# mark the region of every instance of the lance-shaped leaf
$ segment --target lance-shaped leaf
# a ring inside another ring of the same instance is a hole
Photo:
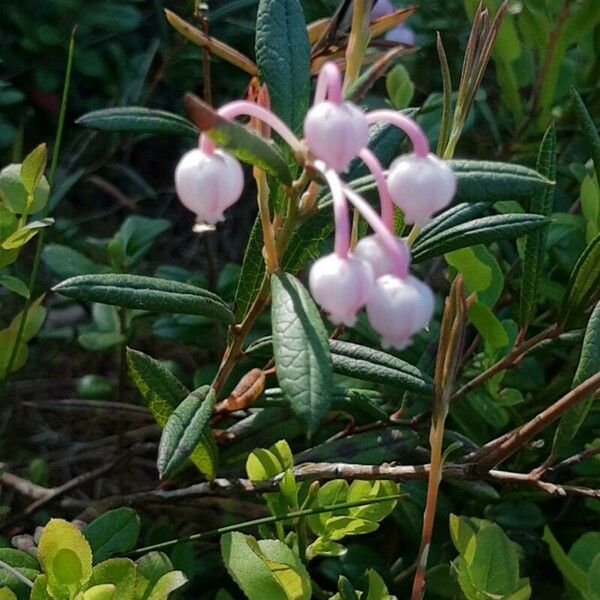
[[[39,144],[23,161],[20,171],[21,180],[25,189],[32,200],[35,191],[46,167],[47,157],[47,150],[45,144]]]
[[[456,159],[450,161],[450,165],[457,178],[457,199],[468,202],[473,201],[481,201],[494,202],[501,199],[514,198],[528,198],[533,194],[547,187],[552,186],[553,182],[536,171],[526,167],[510,163]]]
[[[294,413],[302,419],[306,425],[309,433],[313,433],[321,420],[327,412],[331,403],[332,369],[327,333],[316,306],[307,291],[298,280],[289,274],[278,272],[271,277],[272,295],[272,320],[274,353],[278,378],[284,394],[290,399]]]
[[[598,130],[577,90],[572,86],[571,93],[574,105],[574,109],[593,161],[594,167],[596,173],[597,181],[600,182],[600,137]]]
[[[598,234],[588,245],[576,263],[567,286],[563,301],[561,323],[568,323],[572,320],[576,320],[584,313],[586,308],[600,288],[600,234]]]
[[[188,120],[178,115],[166,111],[136,106],[126,106],[99,110],[90,112],[77,119],[76,123],[82,126],[103,131],[127,133],[164,134],[196,138],[200,135],[198,129]]]
[[[480,244],[487,244],[501,240],[517,238],[548,225],[548,219],[540,215],[524,214],[505,214],[480,218],[460,224],[432,235],[422,242],[413,246],[413,262],[417,262],[455,250]]]
[[[233,314],[225,302],[215,294],[201,288],[180,282],[150,277],[126,274],[103,274],[99,273],[72,277],[62,282],[52,289],[65,296],[75,299],[161,313],[173,313],[199,315],[227,323],[233,323]]]
[[[274,112],[295,131],[300,129],[308,108],[310,88],[310,46],[302,7],[299,0],[259,0],[256,27],[256,57],[259,77],[261,82],[267,84]]]
[[[44,218],[44,219],[33,221],[19,228],[2,242],[1,247],[5,250],[14,250],[23,246],[42,230],[50,226],[54,223],[54,219],[50,218]]]
[[[432,379],[416,367],[390,354],[371,348],[352,343],[335,340],[330,340],[331,357],[334,372],[367,381],[396,386],[400,389],[405,389],[420,394],[429,395],[432,391]]]
[[[212,54],[238,67],[253,77],[257,74],[256,66],[249,58],[223,42],[215,38],[209,36],[198,28],[194,27],[182,19],[175,13],[165,8],[165,15],[169,23],[182,35],[187,39],[198,46],[206,49]]]
[[[214,438],[211,431],[209,422],[212,415],[215,403],[215,392],[209,385],[200,388],[189,394],[173,412],[169,417],[164,427],[159,446],[157,465],[161,479],[170,475],[183,465],[192,454],[197,445],[201,443],[204,448],[214,448]]]
[[[572,383],[572,390],[600,370],[600,301],[592,313],[585,332],[579,364]],[[583,399],[566,413],[560,420],[554,438],[552,453],[557,456],[563,455],[571,442],[583,424],[595,398],[591,395]]]
[[[534,316],[541,269],[542,269],[547,237],[547,228],[543,228],[527,235],[523,263],[523,271],[520,304],[520,325],[525,328]],[[539,150],[537,165],[537,170],[548,179],[554,179],[556,172],[556,131],[553,125],[547,130]],[[533,196],[530,206],[531,212],[549,217],[552,211],[554,195],[554,188],[547,187]]]
[[[241,160],[258,167],[288,185],[293,181],[287,162],[273,141],[266,139],[240,124],[223,118],[209,105],[192,94],[186,94],[184,101],[188,113],[190,117],[202,132],[209,137],[219,146],[227,150]]]
[[[165,367],[159,362],[143,353],[127,348],[127,359],[129,372],[145,403],[160,427],[164,427],[172,413],[189,394],[187,388]],[[217,462],[218,458],[216,445],[210,432],[210,438],[205,444],[203,439],[196,447],[190,457],[191,462],[209,479],[213,479],[216,473]]]

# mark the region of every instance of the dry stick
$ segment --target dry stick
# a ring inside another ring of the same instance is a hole
[[[500,444],[490,449],[482,449],[473,454],[473,459],[477,463],[471,466],[479,473],[485,472],[508,458],[573,406],[587,396],[596,392],[600,387],[600,371],[565,395],[560,399],[526,423],[512,431]]]
[[[588,459],[600,454],[600,445],[596,445],[589,448],[581,452],[570,457],[555,465],[548,468],[547,471],[549,473],[554,473],[560,470],[574,466],[581,463]]]
[[[15,490],[19,493],[33,499],[38,499],[46,497],[50,491],[49,489],[33,483],[28,480],[3,470],[7,467],[4,463],[0,463],[0,471],[4,471],[0,476],[0,483],[1,483]]]

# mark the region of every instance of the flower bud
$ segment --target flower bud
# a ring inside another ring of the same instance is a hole
[[[447,163],[430,153],[426,156],[418,156],[414,154],[405,155],[398,158],[391,164],[387,179],[389,190],[393,201],[404,213],[406,222],[410,224],[414,223],[422,225],[428,222],[434,213],[448,205],[454,196],[456,189],[456,177]]]
[[[393,273],[395,265],[392,257],[389,251],[379,235],[375,234],[364,237],[359,240],[353,251],[353,255],[366,262],[371,266],[375,279],[387,274]],[[403,258],[403,263],[402,268],[407,271],[410,263],[410,252],[403,238],[395,237],[397,243]]]
[[[434,309],[434,297],[430,288],[424,283],[415,277],[410,275],[403,279],[390,275],[385,275],[376,280],[373,290],[366,307],[368,317],[372,328],[382,336],[382,348],[392,347],[401,350],[405,348],[410,344],[412,336],[427,326],[433,315]]]
[[[341,259],[337,254],[332,253],[316,261],[312,267],[309,276],[309,288],[315,300],[327,313],[332,323],[353,326],[358,312],[366,303],[373,288],[374,280],[370,266],[352,255]]]
[[[197,215],[197,222],[202,223],[214,224],[222,220],[224,211],[238,200],[241,195],[244,184],[244,175],[240,164],[234,157],[220,150],[209,152],[199,149],[193,149],[185,154],[176,167],[175,176],[176,191],[183,205]]]
[[[348,102],[338,104],[328,101],[324,101],[315,105],[308,111],[304,123],[304,135],[309,148],[314,156],[324,161],[328,166],[337,171],[342,171],[346,170],[351,160],[368,144],[369,128],[365,115],[357,106]]]

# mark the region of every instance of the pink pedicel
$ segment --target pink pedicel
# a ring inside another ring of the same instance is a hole
[[[369,128],[364,114],[358,107],[348,102],[337,104],[330,101],[324,101],[310,108],[304,122],[304,133],[307,144],[312,154],[323,161],[330,167],[339,172],[343,172],[348,168],[350,161],[358,155],[361,149],[368,145],[369,133]]]
[[[411,275],[403,279],[390,275],[385,275],[376,280],[372,293],[366,306],[367,315],[372,328],[381,335],[381,343],[383,348],[393,347],[398,350],[404,350],[411,342],[412,336],[428,325],[433,315],[434,309],[434,297],[430,288],[423,282]]]
[[[208,151],[198,148],[187,152],[181,159],[176,168],[175,175],[176,191],[183,205],[197,215],[197,222],[213,225],[222,220],[224,211],[236,202],[241,196],[244,185],[244,176],[240,163],[232,156],[221,150]]]
[[[351,326],[355,324],[357,313],[364,307],[370,296],[374,283],[374,278],[370,266],[352,255],[342,258],[334,252],[316,261],[311,268],[309,275],[309,288],[314,299],[324,310],[333,324]]]
[[[447,206],[451,201],[456,191],[456,178],[448,163],[430,153],[426,156],[419,156],[415,154],[404,155],[396,159],[389,168],[387,179],[389,190],[393,201],[404,213],[406,223],[411,224],[424,225],[429,221],[434,213]]]
[[[364,237],[360,239],[353,251],[354,256],[366,262],[370,265],[376,279],[384,275],[393,274],[395,270],[395,262],[394,258],[390,253],[386,244],[379,235],[375,234]],[[399,237],[394,237],[402,257],[402,262],[408,266],[410,263],[410,251],[404,239]]]

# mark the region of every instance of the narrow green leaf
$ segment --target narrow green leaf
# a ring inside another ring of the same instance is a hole
[[[332,377],[332,368],[327,333],[317,308],[309,294],[299,281],[289,274],[278,272],[271,277],[272,295],[272,312],[273,344],[278,378],[283,392],[291,400],[293,412],[303,420],[307,427],[309,433],[313,433],[322,418],[328,411],[331,399]]]
[[[421,243],[413,245],[413,262],[419,262],[461,248],[482,244],[486,244],[506,239],[514,239],[541,228],[548,224],[548,220],[540,215],[524,214],[506,214],[480,218],[457,225],[431,236]]]
[[[572,390],[600,370],[600,301],[592,313],[587,326],[578,367],[572,383]],[[581,400],[560,419],[554,438],[552,452],[559,457],[565,453],[569,445],[583,424],[594,400],[594,395],[589,395]]]
[[[77,119],[76,123],[85,127],[104,131],[128,133],[163,134],[197,138],[200,131],[188,120],[178,115],[165,111],[136,106],[103,109],[90,112]]]
[[[456,198],[461,201],[482,201],[493,202],[503,199],[526,198],[539,191],[554,185],[552,181],[532,169],[517,164],[498,162],[455,159],[450,161],[450,165],[457,178],[457,189]]]
[[[202,132],[213,140],[218,146],[227,150],[241,160],[258,167],[288,185],[293,181],[286,159],[272,140],[268,140],[252,130],[234,121],[227,120],[219,115],[212,107],[192,94],[186,94],[185,103],[188,113]]]
[[[414,243],[417,244],[424,244],[427,239],[440,232],[455,226],[481,217],[487,213],[489,209],[489,204],[485,202],[477,202],[473,203],[462,203],[452,206],[443,212],[434,217],[431,221],[422,228]]]
[[[420,394],[428,395],[432,394],[432,381],[429,376],[423,373],[416,367],[390,354],[368,347],[336,340],[330,340],[331,358],[334,372],[355,378],[387,385],[391,385]]]
[[[597,128],[581,97],[575,87],[571,87],[571,94],[574,104],[574,108],[578,121],[592,158],[597,180],[600,185],[600,136]]]
[[[543,228],[527,235],[525,244],[519,318],[521,327],[527,327],[535,313],[537,295],[546,246],[547,234],[547,228]],[[551,180],[555,179],[556,171],[556,129],[552,124],[547,130],[540,147],[537,163],[537,170],[544,176]],[[554,188],[548,187],[533,196],[530,206],[530,212],[548,217],[552,213],[554,194]]]
[[[25,298],[29,298],[30,295],[28,287],[25,283],[16,277],[8,275],[4,275],[0,274],[0,286],[4,287],[9,290]]]
[[[214,390],[209,386],[204,386],[189,394],[173,412],[169,417],[164,427],[159,447],[157,465],[161,479],[170,475],[185,463],[200,442],[205,448],[211,443],[212,435],[209,422],[213,412],[215,401]]]
[[[78,276],[68,279],[55,286],[53,290],[62,295],[79,300],[95,302],[154,312],[199,315],[227,323],[233,323],[233,315],[226,303],[215,294],[198,287],[180,282],[150,277],[125,274],[92,274]]]
[[[21,166],[20,173],[22,183],[29,196],[32,197],[45,169],[47,160],[47,152],[45,144],[40,144],[29,154],[25,158]]]
[[[99,563],[117,554],[123,554],[133,549],[137,542],[140,530],[140,518],[134,510],[128,507],[123,507],[108,511],[92,521],[84,530],[84,535],[88,541],[92,550],[94,563]]]
[[[268,86],[273,111],[295,131],[299,131],[308,108],[310,88],[310,48],[302,6],[298,0],[260,0],[256,23],[256,58],[260,82]]]
[[[127,348],[127,358],[130,375],[141,394],[148,408],[159,426],[164,427],[172,413],[189,394],[187,388],[165,367],[159,362],[143,353]],[[199,470],[209,479],[214,478],[217,461],[217,449],[212,434],[208,440],[202,440],[191,454],[190,459]]]
[[[600,287],[600,234],[598,234],[588,245],[578,260],[573,270],[564,295],[560,321],[564,324],[581,317],[590,302]]]

